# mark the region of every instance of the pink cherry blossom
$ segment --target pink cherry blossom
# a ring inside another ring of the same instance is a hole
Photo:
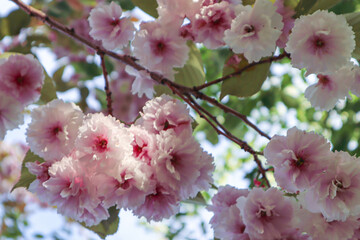
[[[288,37],[294,25],[295,19],[292,17],[295,15],[295,11],[291,8],[287,6],[285,6],[284,1],[285,0],[276,0],[274,4],[277,8],[276,12],[280,14],[282,16],[282,20],[284,24],[284,26],[282,30],[282,33],[276,43],[277,46],[284,49],[288,40]]]
[[[152,160],[152,164],[155,168],[156,176],[157,180],[163,185],[178,192],[181,199],[186,199],[190,196],[195,196],[200,189],[194,184],[200,175],[200,169],[203,165],[201,162],[202,150],[193,137],[183,133],[178,137],[173,130],[162,132],[157,136],[158,146],[158,150]]]
[[[134,37],[135,28],[133,24],[129,18],[121,18],[122,12],[121,7],[114,2],[111,2],[110,5],[100,5],[93,9],[90,13],[89,20],[88,18],[91,29],[90,34],[93,38],[97,40],[101,40],[105,48],[112,50],[118,48],[122,48],[127,45],[128,45],[130,40]]]
[[[73,151],[76,138],[78,134],[78,129],[82,122],[83,118],[83,114],[80,108],[73,103],[66,103],[61,100],[53,100],[47,104],[34,109],[31,114],[32,119],[27,130],[27,141],[32,151],[47,161],[59,160]]]
[[[360,213],[360,159],[355,157],[350,156],[347,152],[335,152],[332,159],[333,163],[321,176],[318,180],[306,193],[304,207],[313,212],[317,212],[319,211],[323,214],[327,221],[345,221],[350,216],[358,216]]]
[[[112,75],[112,80],[110,83],[110,88],[112,92],[113,108],[113,116],[122,121],[129,123],[133,122],[138,116],[141,110],[145,103],[148,99],[144,96],[140,99],[138,96],[131,93],[131,88],[135,78],[127,73],[125,70],[125,64],[117,63],[115,66],[115,71]]]
[[[281,30],[284,24],[283,24],[281,15],[276,12],[276,8],[269,0],[257,0],[252,9],[250,5],[245,6],[239,5],[235,10],[237,17],[232,21],[230,29],[225,31],[225,35],[224,40],[229,47],[236,53],[243,53],[246,59],[250,62],[259,61],[262,57],[269,56],[275,51],[276,46],[276,42],[281,34]]]
[[[51,196],[49,200],[49,204],[57,206],[58,212],[66,216],[74,219],[78,221],[83,222],[88,226],[96,225],[101,221],[109,217],[108,211],[104,208],[100,199],[96,188],[94,184],[91,184],[92,180],[92,174],[87,172],[86,165],[82,165],[80,161],[72,157],[65,157],[60,161],[54,163],[49,169],[49,174],[50,178],[42,184],[47,190]]]
[[[247,197],[238,197],[236,205],[240,210],[243,221],[246,227],[244,232],[250,235],[250,239],[272,240],[281,238],[282,234],[292,228],[293,208],[292,203],[282,195],[280,191],[274,188],[270,188],[265,191],[259,188],[253,188],[250,192]]]
[[[360,227],[360,223],[356,217],[350,217],[345,220],[347,221],[329,221],[331,222],[326,221],[324,217],[319,213],[311,213],[305,210],[306,209],[301,209],[301,211],[297,211],[296,214],[298,221],[298,227],[301,229],[299,230],[307,232],[314,240],[344,240],[351,239],[354,234],[354,231]]]
[[[134,56],[139,59],[139,63],[149,70],[161,73],[168,78],[173,79],[175,73],[173,69],[175,67],[180,68],[184,66],[188,58],[189,49],[186,44],[186,40],[181,37],[179,31],[182,22],[176,23],[175,28],[173,22],[170,24],[163,23],[159,21],[147,22],[141,23],[140,30],[136,34],[132,44],[134,48]]]
[[[19,102],[11,96],[7,95],[6,93],[0,92],[0,140],[4,138],[5,135],[7,130],[11,130],[16,128],[21,124],[23,123],[24,119],[22,112],[23,112],[24,108],[23,104]]]
[[[211,218],[210,223],[214,231],[214,236],[219,239],[240,240],[248,240],[250,239],[247,233],[244,233],[246,227],[242,219],[239,208],[236,205],[237,199],[242,196],[247,197],[249,191],[244,189],[237,189],[231,186],[227,185],[219,187],[218,192],[212,199],[212,205],[208,206],[207,209],[213,212],[214,216]]]
[[[360,97],[360,67],[356,66],[354,66],[353,69],[354,76],[354,80],[351,86],[350,91],[355,95],[359,97]]]
[[[106,208],[110,207],[116,204],[118,208],[133,209],[144,203],[147,195],[154,193],[156,181],[152,179],[153,172],[151,168],[143,163],[138,162],[134,159],[128,159],[124,164],[120,165],[116,175],[110,176],[106,174],[99,174],[95,176],[94,181],[99,193],[104,198],[103,203]]]
[[[145,70],[138,71],[133,68],[129,66],[126,67],[126,72],[131,75],[135,76],[135,80],[134,80],[131,88],[131,92],[135,95],[136,93],[138,97],[142,97],[144,94],[148,99],[152,99],[155,92],[154,88],[155,82],[149,75]]]
[[[199,10],[201,6],[201,1],[185,0],[157,0],[158,5],[157,10],[159,14],[160,17],[170,17],[177,16],[180,18],[188,17],[189,18],[194,15]]]
[[[195,14],[194,18],[190,19],[192,24],[192,32],[196,32],[195,39],[196,42],[203,43],[207,48],[214,49],[225,45],[223,39],[224,35],[224,31],[230,28],[231,22],[235,15],[231,5],[225,1],[208,5],[201,8],[199,13]]]
[[[303,15],[296,19],[294,26],[285,50],[291,54],[291,61],[293,66],[299,68],[306,68],[308,73],[326,73],[331,72],[347,64],[350,60],[351,54],[355,47],[354,33],[343,15],[337,15],[332,12],[321,10],[319,10],[310,15]]]
[[[149,132],[140,126],[138,126],[132,125],[129,129],[129,130],[133,135],[133,140],[131,144],[133,148],[133,157],[134,157],[138,160],[147,164],[147,165],[151,165],[152,158],[153,158],[155,154],[158,149],[157,143],[156,136],[155,134]]]
[[[12,96],[23,104],[26,105],[33,103],[39,99],[42,86],[45,77],[43,69],[39,62],[30,54],[24,55],[17,54],[15,55],[11,55],[5,62],[0,65],[0,91],[7,92],[5,93]]]
[[[111,116],[105,116],[101,113],[97,113],[93,114],[88,114],[84,119],[83,123],[79,128],[79,133],[76,140],[77,149],[82,153],[81,159],[89,162],[89,164],[93,164],[100,168],[110,169],[120,164],[122,160],[131,155],[132,151],[131,143],[132,137],[123,124]]]
[[[139,217],[143,216],[149,221],[153,220],[156,221],[160,221],[165,218],[169,218],[179,212],[180,208],[179,207],[179,201],[176,194],[173,190],[165,188],[159,184],[158,184],[155,189],[154,193],[147,195],[144,203],[133,210],[133,213]]]
[[[143,126],[144,128],[153,133],[158,133],[172,129],[178,134],[184,131],[191,135],[192,131],[191,124],[192,120],[189,114],[189,111],[185,104],[178,100],[174,99],[167,95],[163,95],[151,100],[146,103],[141,114],[141,118],[138,119],[135,124]]]
[[[201,165],[199,169],[200,173],[199,177],[197,178],[195,182],[195,186],[197,186],[199,190],[205,191],[209,190],[210,187],[213,182],[213,173],[215,169],[215,167],[212,156],[206,152],[202,152],[200,161]]]
[[[293,127],[287,131],[287,136],[283,136],[275,135],[270,141],[264,150],[264,155],[267,160],[267,164],[274,166],[274,176],[279,186],[290,192],[303,191],[312,185],[319,175],[327,168],[328,162],[331,157],[330,145],[325,138],[313,132],[305,132]]]
[[[323,110],[327,111],[331,110],[335,106],[339,99],[344,99],[345,97],[349,97],[349,91],[355,80],[354,72],[348,67],[344,67],[339,70],[327,75],[317,74],[318,82],[315,84],[309,86],[305,91],[305,97],[310,101],[312,106],[319,110]]]

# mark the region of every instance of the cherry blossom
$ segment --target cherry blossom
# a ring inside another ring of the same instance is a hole
[[[83,114],[80,108],[73,103],[66,103],[61,100],[53,100],[47,104],[34,109],[31,113],[32,120],[28,127],[26,135],[27,135],[27,141],[32,151],[36,154],[48,161],[60,160],[64,156],[72,152],[77,135],[79,126],[82,124]]]
[[[178,134],[184,131],[191,135],[192,131],[191,124],[192,120],[189,114],[189,111],[185,104],[178,100],[174,99],[167,95],[163,95],[147,102],[144,107],[140,118],[136,121],[135,125],[140,125],[149,131],[153,133],[158,133],[172,129]]]
[[[121,48],[129,44],[129,42],[134,36],[135,28],[133,24],[129,18],[121,18],[122,12],[121,7],[114,2],[111,2],[110,5],[100,5],[93,9],[90,13],[89,20],[88,18],[91,29],[90,34],[93,38],[97,40],[101,40],[105,48],[112,50],[117,48]]]
[[[257,0],[255,3],[253,9],[250,5],[244,6],[239,5],[235,10],[237,17],[231,22],[231,28],[225,31],[225,35],[224,40],[228,46],[232,48],[233,52],[238,53],[243,53],[246,59],[250,62],[258,61],[263,57],[271,55],[275,50],[276,42],[281,34],[281,30],[284,24],[283,24],[281,15],[276,12],[276,8],[270,1],[264,0]]]
[[[19,102],[11,96],[7,95],[3,93],[0,93],[0,140],[3,139],[5,135],[7,130],[11,130],[16,128],[19,126],[18,125],[22,124],[24,120],[23,117],[22,112],[24,109],[24,105]]]
[[[292,228],[293,208],[292,204],[289,200],[285,198],[279,190],[275,188],[270,188],[265,191],[259,188],[253,188],[249,193],[247,197],[238,197],[236,205],[240,210],[245,226],[245,233],[249,234],[250,239],[255,239],[272,240],[281,238],[282,234]]]
[[[214,236],[217,238],[222,239],[237,240],[235,239],[244,240],[250,240],[248,233],[244,233],[246,227],[242,219],[239,208],[235,205],[238,198],[242,196],[247,197],[249,191],[246,189],[237,189],[229,185],[219,187],[217,194],[213,196],[212,201],[212,205],[208,206],[207,209],[213,212],[214,216],[211,218],[210,223],[214,231]]]
[[[224,35],[224,31],[230,28],[231,22],[235,15],[233,10],[228,2],[223,1],[220,3],[216,3],[205,6],[201,8],[199,13],[195,14],[194,19],[191,19],[192,27],[192,31],[196,33],[195,37],[195,41],[202,43],[208,48],[213,49],[226,45],[223,40]]]
[[[25,55],[16,54],[10,56],[7,60],[0,65],[0,91],[12,96],[23,104],[26,105],[33,103],[39,99],[41,90],[45,77],[43,68],[40,64],[33,56],[29,54]]]
[[[92,174],[87,172],[87,168],[79,161],[72,156],[68,157],[65,157],[60,161],[54,163],[49,169],[49,179],[42,184],[50,194],[48,201],[49,204],[57,206],[57,211],[62,214],[78,221],[83,222],[88,226],[95,225],[108,218],[109,214],[102,204],[97,191],[93,184],[89,184],[93,181]]]
[[[331,158],[330,145],[328,141],[323,137],[313,132],[305,132],[293,127],[287,131],[287,136],[283,136],[275,135],[270,141],[264,150],[264,155],[266,158],[268,164],[274,166],[274,176],[279,186],[290,192],[302,191],[310,187],[322,172],[327,169],[328,162]]]
[[[360,196],[360,178],[359,174],[360,170],[360,163],[358,158],[350,156],[347,152],[335,152],[334,154],[332,165],[321,176],[315,184],[307,191],[304,203],[304,207],[313,212],[321,212],[327,221],[345,221],[350,216],[358,216],[360,213],[360,206],[359,202]]]
[[[174,67],[180,68],[184,66],[188,58],[189,49],[184,39],[180,36],[179,29],[181,25],[180,21],[177,27],[172,24],[164,24],[158,20],[158,21],[140,23],[140,31],[137,32],[133,41],[132,40],[132,45],[134,48],[134,54],[139,60],[140,64],[152,71],[158,72],[171,79],[174,79]]]
[[[296,20],[287,44],[285,50],[291,54],[291,62],[294,67],[307,69],[307,73],[327,73],[336,70],[349,63],[351,55],[355,47],[354,33],[343,15],[339,15],[323,10],[319,10],[310,15],[302,16]]]
[[[304,94],[306,98],[310,101],[312,106],[319,110],[323,110],[328,111],[335,106],[339,99],[344,99],[345,97],[349,97],[349,91],[351,88],[355,79],[354,73],[350,67],[344,67],[339,70],[327,75],[319,74],[317,75],[318,81],[316,84],[311,85],[306,89]]]

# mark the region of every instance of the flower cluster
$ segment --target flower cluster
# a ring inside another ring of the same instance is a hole
[[[25,107],[26,106],[38,100],[40,96],[40,93],[45,76],[41,64],[31,55],[23,55],[17,54],[9,56],[6,60],[2,59],[0,61],[0,139],[4,138],[6,131],[16,128],[18,125],[23,123],[23,117],[22,113]]]
[[[277,46],[286,50],[291,56],[291,62],[294,67],[307,69],[307,74],[316,73],[319,79],[317,83],[308,87],[305,94],[315,108],[328,111],[333,108],[339,99],[344,99],[348,94],[349,90],[356,92],[355,76],[358,68],[350,62],[351,55],[355,47],[355,35],[344,16],[323,10],[319,10],[310,15],[304,15],[297,19],[293,18],[295,11],[285,4],[283,0],[276,0],[274,4],[268,0],[256,0],[253,6],[243,5],[241,1],[226,1],[204,0],[200,1],[186,0],[178,1],[158,0],[158,10],[159,17],[154,21],[140,23],[140,29],[135,33],[135,29],[127,18],[120,18],[122,11],[120,7],[113,2],[109,5],[100,5],[91,11],[89,19],[91,30],[90,34],[94,39],[101,40],[106,48],[113,49],[117,47],[121,48],[136,35],[131,44],[133,48],[133,53],[141,65],[153,72],[157,72],[170,80],[174,80],[175,68],[182,68],[188,59],[189,48],[186,44],[186,40],[204,44],[207,48],[215,49],[226,45],[230,47],[235,54],[243,54],[249,63],[256,62],[263,58],[273,54]],[[144,94],[150,99],[153,95],[153,82],[146,71],[135,72],[128,68],[129,73],[137,77],[132,87],[132,92],[140,96]],[[346,77],[340,77],[347,72]]]
[[[119,208],[131,209],[135,215],[157,221],[171,216],[179,211],[179,202],[195,196],[201,190],[207,190],[212,182],[213,160],[211,156],[203,151],[192,135],[191,118],[185,104],[164,95],[146,103],[141,116],[134,125],[127,127],[111,116],[105,116],[101,113],[90,114],[84,115],[78,107],[71,103],[66,103],[61,100],[54,100],[46,105],[39,107],[32,112],[32,120],[27,131],[27,138],[31,151],[43,158],[44,162],[30,162],[26,164],[30,172],[38,177],[32,182],[29,189],[38,194],[39,198],[49,204],[57,207],[59,213],[79,221],[83,221],[88,226],[94,225],[109,217],[107,209],[115,205]]]

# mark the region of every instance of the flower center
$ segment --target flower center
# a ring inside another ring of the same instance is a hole
[[[250,33],[255,31],[255,27],[252,25],[246,25],[244,28],[244,32],[246,33]]]
[[[315,38],[314,43],[317,48],[323,48],[325,46],[325,42],[320,38]]]
[[[298,157],[296,163],[295,161],[295,165],[298,167],[301,167],[305,162],[305,160],[303,159],[304,158]]]
[[[103,151],[107,150],[107,146],[108,142],[107,139],[104,138],[100,136],[99,135],[95,141],[95,147],[98,152],[105,152]]]
[[[22,85],[24,81],[25,80],[23,76],[20,76],[16,77],[16,82],[18,85]]]
[[[52,131],[53,135],[57,136],[59,132],[62,132],[62,128],[59,126],[57,126],[53,128]]]
[[[115,27],[115,26],[119,25],[120,21],[120,19],[114,19],[111,23],[111,25]]]

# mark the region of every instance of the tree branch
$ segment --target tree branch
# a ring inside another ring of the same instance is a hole
[[[111,94],[112,94],[109,87],[110,86],[109,84],[108,77],[108,73],[106,69],[104,55],[103,53],[98,53],[101,59],[101,64],[103,72],[104,79],[105,81],[105,85],[104,89],[106,94],[107,106],[109,116],[110,114],[111,116],[113,111],[112,107],[112,103]]]
[[[235,76],[238,75],[242,74],[245,71],[257,65],[263,64],[266,63],[270,63],[274,61],[280,60],[286,57],[290,58],[290,53],[289,55],[286,51],[278,56],[273,56],[262,60],[258,62],[254,62],[247,65],[239,70],[235,72],[222,77],[212,81],[205,83],[205,84],[194,87],[192,88],[196,91],[198,91],[205,88],[218,83],[221,82],[222,82]]]

